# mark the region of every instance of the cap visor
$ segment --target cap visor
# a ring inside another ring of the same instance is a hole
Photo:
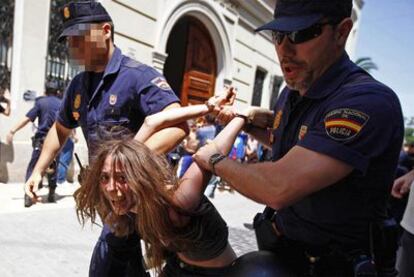
[[[81,24],[76,24],[68,27],[63,30],[58,39],[58,42],[62,42],[67,36],[79,36],[85,34],[85,31],[89,30],[91,24],[85,23],[79,23]]]
[[[324,16],[321,14],[312,14],[314,15],[294,16],[280,16],[268,23],[256,29],[255,32],[266,30],[272,30],[289,32],[301,30],[311,26],[320,20]]]

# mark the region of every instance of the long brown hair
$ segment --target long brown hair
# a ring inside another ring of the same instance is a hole
[[[149,263],[159,272],[166,253],[166,246],[183,249],[189,243],[180,237],[180,228],[175,226],[169,215],[169,210],[173,208],[179,210],[173,203],[173,194],[179,184],[164,156],[158,155],[152,152],[143,144],[135,140],[116,140],[103,144],[100,151],[83,184],[74,194],[77,206],[77,216],[83,226],[89,218],[93,224],[97,218],[97,214],[101,217],[102,221],[110,225],[113,232],[118,236],[125,236],[136,230],[141,236],[145,243],[146,252]],[[118,215],[112,212],[111,206],[100,187],[99,180],[105,160],[110,155],[112,159],[112,169],[115,170],[115,165],[120,164],[136,204],[135,209],[137,215],[134,222],[129,215]]]

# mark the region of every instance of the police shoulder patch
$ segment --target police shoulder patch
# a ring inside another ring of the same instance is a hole
[[[354,109],[344,108],[341,108],[330,111],[325,117],[324,122],[326,132],[328,136],[335,140],[340,141],[348,141],[357,136],[357,135],[362,129],[369,120],[369,116],[362,112]]]
[[[170,86],[164,77],[158,77],[154,78],[151,82],[153,84],[163,90],[172,90]]]

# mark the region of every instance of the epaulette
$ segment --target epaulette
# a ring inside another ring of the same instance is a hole
[[[144,64],[139,62],[135,60],[130,58],[126,58],[123,64],[125,66],[131,68],[138,68],[144,65]]]

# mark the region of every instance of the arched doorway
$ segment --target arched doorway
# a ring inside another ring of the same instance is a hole
[[[185,16],[176,23],[169,36],[167,44],[167,51],[168,57],[164,66],[164,74],[173,89],[178,93],[183,105],[202,103],[214,94],[216,76],[217,72],[217,63],[215,51],[213,43],[208,31],[201,21],[191,16]]]

